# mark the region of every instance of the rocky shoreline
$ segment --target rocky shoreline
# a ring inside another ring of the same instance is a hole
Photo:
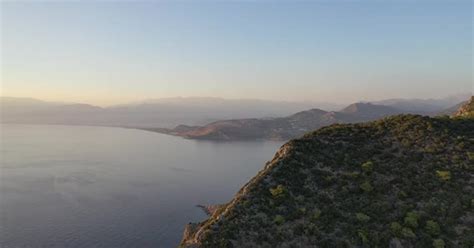
[[[210,216],[212,216],[218,208],[222,206],[221,204],[207,205],[201,205],[199,204],[195,206],[199,208],[207,215]]]

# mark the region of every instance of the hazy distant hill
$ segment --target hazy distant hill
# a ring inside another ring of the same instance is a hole
[[[230,202],[214,207],[208,219],[202,222],[187,225],[180,247],[387,247],[396,248],[435,247],[474,247],[474,131],[474,101],[459,109],[456,118],[443,117],[433,118],[414,115],[398,115],[367,123],[357,124],[339,124],[325,127],[285,144],[257,175],[244,185]]]
[[[457,95],[451,96],[439,99],[390,99],[378,101],[373,101],[374,104],[389,106],[403,111],[406,113],[410,113],[430,115],[436,114],[448,108],[467,100],[472,94],[459,94]]]
[[[108,122],[101,121],[104,113],[105,109],[93,105],[74,103],[70,103],[48,102],[35,99],[25,98],[1,97],[0,100],[1,122],[4,123],[40,124],[60,124],[83,125],[105,124]]]
[[[402,113],[402,111],[386,106],[376,105],[369,103],[356,103],[351,105],[338,112],[330,112],[318,109],[313,109],[296,113],[287,117],[268,119],[240,119],[217,121],[201,127],[186,127],[180,126],[174,129],[156,129],[150,128],[146,130],[161,132],[193,139],[220,140],[254,140],[258,139],[275,140],[286,140],[297,137],[309,131],[335,123],[344,123],[368,121],[395,114]]]
[[[29,98],[1,97],[0,101],[1,105],[1,122],[8,123],[53,124],[87,125],[122,126],[153,127],[171,127],[179,124],[198,125],[206,124],[217,120],[233,118],[249,118],[283,116],[305,109],[321,106],[331,109],[339,108],[337,105],[313,102],[286,102],[255,100],[250,99],[234,100],[215,98],[169,98],[143,101],[143,102],[108,107],[104,108],[85,104],[47,102]]]
[[[6,97],[0,97],[0,108],[2,112],[22,112],[26,113],[35,111],[44,110],[53,107],[61,105],[61,103],[56,103],[43,101],[31,98],[26,98]]]
[[[458,110],[469,101],[463,101],[451,107],[445,109],[437,113],[436,112],[436,116],[448,115],[449,116],[455,115]]]
[[[343,109],[339,112],[351,115],[351,119],[354,120],[364,121],[381,118],[382,117],[397,114],[404,112],[404,110],[382,105],[378,105],[370,103],[354,103]]]

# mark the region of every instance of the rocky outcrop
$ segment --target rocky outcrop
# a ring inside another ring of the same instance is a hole
[[[470,100],[465,104],[456,112],[454,116],[459,117],[474,117],[474,96],[472,96]]]
[[[187,241],[192,240],[193,236],[196,232],[197,230],[198,224],[194,223],[188,223],[185,227],[183,234],[183,238],[181,242],[182,244],[186,244],[186,247],[190,248],[194,247],[198,247],[196,242],[194,245],[190,242]]]
[[[203,212],[209,216],[212,216],[217,210],[223,206],[224,205],[218,205],[220,204],[214,205],[199,205],[201,204],[195,206],[203,210]]]

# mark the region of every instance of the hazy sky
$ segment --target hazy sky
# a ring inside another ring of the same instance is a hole
[[[191,1],[168,2],[164,1],[77,1],[1,2],[1,60],[2,95],[35,97],[50,100],[78,101],[99,104],[110,104],[148,98],[183,96],[211,96],[231,98],[254,98],[297,101],[302,100],[346,102],[396,97],[439,97],[473,90],[472,59],[473,36],[472,1],[412,1],[408,0],[378,1],[312,1],[308,2],[272,1],[217,2]]]

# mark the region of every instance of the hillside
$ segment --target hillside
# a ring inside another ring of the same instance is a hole
[[[186,228],[181,247],[474,247],[474,120],[470,118],[432,118],[413,115],[399,115],[368,123],[358,124],[337,124],[317,130],[282,146],[271,162],[242,188],[231,201],[214,211],[209,219],[199,224],[189,224]]]
[[[386,116],[398,114],[402,113],[403,111],[397,109],[389,106],[379,105],[374,104],[370,103],[356,103],[348,106],[340,111],[340,112],[354,115],[361,119],[361,120],[374,119],[380,118]]]
[[[190,127],[183,129],[183,125],[173,129],[164,129],[160,128],[154,129],[147,128],[146,130],[161,132],[193,139],[218,140],[256,140],[260,139],[271,140],[287,140],[298,137],[309,131],[325,126],[336,123],[348,123],[368,121],[377,119],[383,117],[401,113],[402,112],[391,107],[366,103],[356,103],[351,105],[338,112],[330,112],[318,109],[312,109],[281,118],[263,119],[241,119],[217,121],[204,126]]]

